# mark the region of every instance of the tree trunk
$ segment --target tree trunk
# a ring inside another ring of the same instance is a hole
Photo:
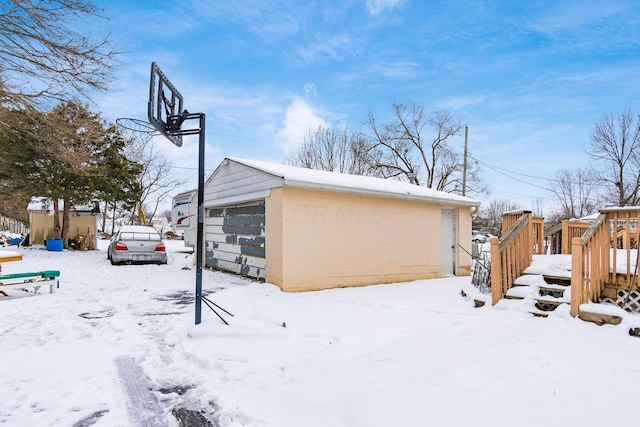
[[[113,206],[112,221],[111,231],[111,235],[113,235],[115,231],[115,227],[116,211],[116,202],[113,202]]]
[[[59,217],[59,200],[57,196],[53,196],[53,207],[54,233],[53,238],[60,238],[61,236],[61,229]]]
[[[103,216],[102,223],[101,232],[105,233],[106,222],[108,215],[107,210],[108,212],[108,203],[109,202],[105,201],[105,206],[102,212],[102,218]]]
[[[69,249],[67,244],[70,230],[69,231],[70,225],[70,202],[68,199],[64,199],[63,216],[63,220],[61,237],[63,242],[63,247]]]

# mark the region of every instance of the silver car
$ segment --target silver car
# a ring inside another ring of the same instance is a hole
[[[125,263],[127,264],[136,263],[146,263],[167,264],[166,247],[160,235],[154,228],[147,226],[122,226],[113,236],[110,241],[107,251],[107,257],[113,265]]]

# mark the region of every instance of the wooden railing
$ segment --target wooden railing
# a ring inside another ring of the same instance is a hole
[[[581,222],[577,221],[563,220],[562,222],[561,237],[561,254],[572,254],[572,244],[573,238],[577,237],[581,238],[591,226],[593,224],[590,222]]]
[[[598,302],[606,288],[613,290],[629,288],[637,272],[635,266],[638,237],[638,220],[640,212],[640,206],[630,208],[614,208],[601,210],[601,214],[582,237],[573,237],[572,244],[571,314],[575,317],[579,314],[580,305],[589,302]]]
[[[529,220],[532,228],[532,238],[531,242],[533,246],[533,254],[544,254],[544,222],[543,218],[530,216]],[[501,228],[503,236],[517,222],[524,213],[531,214],[531,211],[523,210],[517,210],[504,213],[502,217],[502,223]]]
[[[542,248],[541,238],[544,234],[541,229],[537,231],[530,211],[507,212],[503,216],[502,226],[503,233],[499,239],[495,237],[491,239],[491,274],[492,304],[495,305],[506,293],[512,287],[514,282],[531,263],[535,246]],[[540,227],[543,222],[539,221]]]
[[[531,219],[533,230],[532,228],[533,238],[533,254],[544,254],[544,219],[539,217],[532,217]]]

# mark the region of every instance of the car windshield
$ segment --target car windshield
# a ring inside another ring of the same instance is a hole
[[[160,240],[160,234],[153,232],[135,232],[125,231],[120,234],[120,239],[127,240]]]

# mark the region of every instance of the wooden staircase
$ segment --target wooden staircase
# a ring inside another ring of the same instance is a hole
[[[544,230],[542,218],[533,218],[531,211],[511,211],[503,214],[500,238],[490,238],[489,269],[474,269],[472,284],[480,289],[481,294],[486,295],[482,288],[491,290],[491,302],[493,306],[499,304],[529,311],[534,315],[544,317],[561,307],[563,312],[579,319],[600,324],[620,324],[626,312],[640,312],[640,281],[636,264],[640,264],[637,254],[640,231],[640,206],[601,209],[600,214],[581,237],[571,238],[570,265],[560,270],[554,267],[556,274],[570,273],[572,278],[547,275],[539,267],[532,269],[533,255],[542,255]],[[473,298],[477,307],[482,307],[489,298],[477,296]],[[640,328],[632,328],[630,334],[640,336]],[[517,300],[524,300],[521,305]]]
[[[565,292],[571,287],[571,278],[546,275],[530,274],[523,274],[514,281],[513,287],[509,289],[505,296],[505,299],[516,300],[529,300],[531,304],[530,313],[538,317],[546,317],[560,306],[565,305],[570,303],[569,292]]]

